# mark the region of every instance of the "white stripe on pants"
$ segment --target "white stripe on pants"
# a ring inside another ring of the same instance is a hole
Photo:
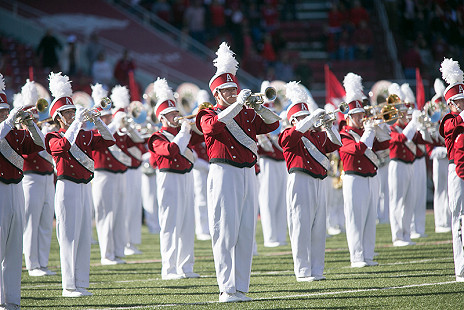
[[[157,192],[156,179],[156,174],[149,175],[145,174],[142,174],[141,182],[142,202],[143,208],[144,210],[145,222],[151,234],[152,233],[159,233],[160,229],[158,215],[158,206],[157,197],[156,190]]]
[[[23,244],[24,201],[23,189],[21,183],[17,184],[7,184],[0,182],[0,264],[0,304],[12,303],[13,304],[20,305],[21,291],[22,252]]]
[[[227,164],[212,163],[208,177],[208,215],[217,280],[220,292],[234,293],[237,291],[248,292],[249,288],[255,229],[258,205],[257,196],[257,180],[254,167],[250,168],[238,168]]]
[[[314,178],[302,172],[295,172],[288,175],[287,180],[287,213],[289,232],[291,242],[294,265],[294,272],[297,277],[322,276],[324,268],[326,225],[326,207],[327,187],[321,179]]]
[[[90,255],[91,243],[91,234],[92,230],[91,223],[91,205],[90,184],[80,184],[67,180],[58,180],[56,184],[55,202],[56,224],[57,236],[60,247],[60,257],[62,277],[62,288],[72,290],[78,287],[88,288],[89,284]]]
[[[53,228],[54,206],[54,196],[55,192],[54,183],[54,178],[53,174],[49,175],[43,175],[33,173],[24,175],[22,182],[25,200],[25,222],[23,238],[23,249],[25,260],[26,268],[30,270],[48,266],[51,240]]]
[[[444,228],[451,227],[451,212],[449,207],[448,194],[448,162],[447,158],[442,159],[434,158],[433,161],[433,172],[434,194],[434,210],[435,228],[439,227]]]
[[[126,215],[124,211],[126,194],[126,176],[122,173],[114,173],[107,171],[99,170],[94,172],[94,178],[92,182],[92,193],[95,212],[96,228],[98,236],[101,258],[113,260],[117,257],[124,257],[124,248],[126,244],[125,225]]]
[[[193,179],[191,173],[181,174],[169,172],[163,172],[157,171],[157,193],[159,209],[159,221],[161,229],[160,234],[160,249],[162,260],[162,276],[193,272],[194,258],[194,218],[193,195]]]
[[[390,160],[387,164],[381,167],[377,170],[377,174],[379,183],[379,199],[377,215],[380,223],[389,223],[389,191],[388,176],[389,166]]]
[[[413,172],[413,165],[404,163],[400,161],[392,160],[389,165],[389,176],[388,174],[389,190],[390,216],[390,220],[392,235],[392,241],[394,242],[398,240],[406,241],[410,241],[410,227],[415,204],[415,195],[412,184]]]
[[[260,171],[261,170],[258,176],[259,184],[259,191],[258,200],[264,240],[264,245],[277,242],[281,243],[285,243],[287,234],[286,215],[286,183],[287,173],[285,161],[278,161],[267,158],[259,158]]]
[[[136,168],[138,169],[128,169],[126,173],[126,221],[127,241],[128,245],[133,245],[142,243],[141,242],[142,210],[142,198],[140,193],[142,176],[141,167]]]
[[[415,204],[411,226],[411,231],[423,235],[425,234],[426,207],[427,205],[426,197],[427,193],[427,180],[426,167],[425,156],[417,159],[413,162],[413,189],[412,189],[415,193]]]
[[[375,244],[376,229],[377,207],[379,192],[379,184],[377,176],[371,177],[364,177],[356,175],[348,174],[343,177],[343,185],[344,207],[346,222],[346,233],[351,262],[361,262],[373,259]]]
[[[463,247],[464,243],[462,237],[464,210],[464,180],[457,176],[455,169],[456,168],[455,164],[449,164],[448,171],[448,187],[449,205],[452,216],[452,230],[453,246],[455,270],[455,274],[458,276],[464,276],[464,256]]]

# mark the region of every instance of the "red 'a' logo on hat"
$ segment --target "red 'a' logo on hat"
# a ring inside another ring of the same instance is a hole
[[[301,110],[303,111],[307,111],[308,110],[306,106],[306,104],[302,103],[301,106]]]
[[[168,101],[168,107],[175,107],[175,105],[173,101],[169,100]]]
[[[362,108],[362,107],[359,101],[356,101],[356,108]]]
[[[73,105],[73,104],[69,97],[66,97],[66,105]]]
[[[234,82],[231,76],[229,75],[231,74],[227,74],[227,82]]]

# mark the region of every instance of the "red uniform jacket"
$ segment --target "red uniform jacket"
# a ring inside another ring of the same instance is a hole
[[[351,130],[358,134],[361,137],[365,130],[347,126],[340,132],[343,146],[339,150],[341,160],[343,164],[343,169],[346,174],[354,174],[366,177],[376,176],[378,168],[365,154],[367,147],[363,142],[356,143],[355,138],[348,132]],[[380,142],[375,138],[372,149],[375,152],[380,150],[389,149],[389,141]]]
[[[91,181],[93,177],[93,172],[88,170],[75,158],[71,155],[70,151],[71,145],[68,140],[60,135],[60,133],[65,133],[65,129],[61,129],[57,132],[53,132],[46,134],[45,143],[47,150],[53,157],[56,165],[57,175],[57,179],[66,179],[78,183],[87,183]],[[92,150],[103,150],[115,143],[113,140],[106,140],[98,133],[81,129],[78,134],[75,144],[89,157],[92,158]]]
[[[416,154],[413,154],[409,148],[404,144],[407,140],[406,136],[402,133],[400,133],[394,128],[397,126],[403,130],[407,125],[404,125],[395,124],[390,127],[391,131],[391,139],[389,140],[390,144],[390,159],[393,160],[401,161],[405,163],[413,163],[416,157]],[[416,133],[412,140],[415,144],[419,143],[426,144],[419,133]]]
[[[286,163],[288,172],[291,173],[296,171],[300,171],[308,174],[315,178],[324,179],[327,175],[327,170],[318,162],[312,157],[306,148],[301,138],[304,136],[309,139],[312,144],[314,144],[321,153],[325,154],[330,153],[340,148],[340,146],[331,142],[325,131],[308,131],[303,134],[295,129],[295,127],[284,129],[279,138],[279,143],[283,149],[283,153]]]
[[[116,140],[116,144],[124,153],[130,157],[131,157],[132,161],[130,166],[127,167],[130,169],[136,169],[141,165],[142,161],[142,155],[146,150],[144,145],[145,143],[144,142],[140,143],[134,143],[130,137],[125,138],[117,139]]]
[[[284,160],[283,150],[280,149],[280,147],[278,147],[271,141],[273,149],[272,153],[265,150],[260,146],[258,144],[258,153],[261,157],[265,158],[269,158],[278,161],[284,161],[285,159]]]
[[[166,131],[175,136],[179,133],[179,128],[166,127],[162,127],[160,131],[154,133],[150,138],[148,142],[148,147],[154,156],[156,166],[163,172],[170,172],[182,174],[190,172],[194,165],[185,157],[180,152],[180,150],[177,144],[168,140],[162,133],[162,132]],[[202,136],[192,134],[188,147],[202,141],[197,138]]]
[[[104,149],[92,150],[92,156],[94,160],[95,166],[95,170],[100,170],[107,171],[115,173],[122,173],[127,171],[127,166],[114,157],[108,147]],[[135,145],[130,138],[126,135],[119,135],[117,132],[113,135],[116,141],[116,144],[123,145],[127,147]],[[91,131],[95,134],[98,134],[98,130],[95,129]]]
[[[257,160],[256,155],[250,150],[238,142],[233,135],[229,131],[224,123],[219,121],[217,115],[223,107],[217,105],[213,108],[200,110],[196,118],[196,124],[198,129],[203,132],[210,163],[224,163],[241,168],[247,167],[249,168],[253,167]],[[243,130],[249,137],[256,141],[256,135],[271,132],[278,128],[279,122],[277,121],[271,124],[266,124],[261,118],[253,109],[244,108],[235,116],[234,120]]]
[[[202,142],[192,146],[192,151],[193,149],[196,153],[199,159],[201,159],[207,162],[209,162],[209,158],[208,156],[205,142]]]
[[[32,138],[27,130],[12,129],[4,138],[11,148],[19,155],[24,155],[36,153],[44,149],[43,148],[35,144]],[[18,184],[22,180],[23,176],[22,170],[18,168],[14,165],[6,158],[0,152],[0,182],[7,184]]]
[[[458,125],[460,126],[464,124],[463,120],[457,112],[451,112],[444,116],[440,123],[439,132],[441,136],[445,139],[445,145],[447,149],[448,158],[450,162],[454,162],[454,146],[455,140],[460,131],[455,130]]]
[[[53,174],[54,170],[53,164],[40,155],[39,156],[39,152],[38,152],[28,155],[23,155],[24,161],[23,170],[24,174],[35,173],[35,174],[44,175],[48,175]],[[47,152],[46,155],[50,156]]]

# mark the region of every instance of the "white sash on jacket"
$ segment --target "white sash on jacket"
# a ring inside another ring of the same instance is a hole
[[[302,136],[301,139],[303,142],[305,147],[309,153],[324,169],[328,171],[330,168],[330,161],[325,154],[324,154],[306,137]]]
[[[193,151],[188,147],[187,146],[183,155],[181,154],[183,156],[191,163],[194,164],[195,160],[194,158]],[[168,140],[170,143],[176,137],[170,133],[166,131],[163,131],[162,133]]]
[[[118,161],[126,166],[130,166],[132,162],[132,159],[126,154],[125,154],[116,144],[109,147],[108,148],[111,153]]]
[[[407,140],[405,143],[405,146],[412,152],[415,157],[416,155],[417,149],[416,144],[412,141]],[[395,130],[399,133],[403,133],[403,129],[398,126],[394,126]]]
[[[94,162],[92,158],[91,158],[75,144],[71,144],[71,147],[69,151],[70,153],[84,168],[93,173],[94,171]],[[64,138],[64,133],[60,131],[60,135]]]
[[[364,154],[378,169],[379,165],[379,159],[378,157],[372,149],[368,148],[366,148]],[[358,144],[361,138],[357,133],[352,130],[349,130],[349,132],[353,137],[355,140]]]
[[[6,139],[6,138],[0,140],[0,152],[6,160],[16,167],[18,169],[22,171],[23,169],[24,160],[22,156],[17,153],[10,145]]]

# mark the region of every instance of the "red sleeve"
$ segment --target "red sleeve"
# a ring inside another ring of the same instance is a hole
[[[156,134],[153,134],[149,141],[148,145],[149,149],[157,155],[167,157],[173,157],[181,152],[177,144],[172,142],[169,142],[161,138],[155,133]]]
[[[115,141],[111,140],[107,140],[102,137],[101,134],[93,132],[92,133],[93,135],[91,143],[91,146],[93,150],[104,150],[109,147],[115,144]]]
[[[282,148],[292,148],[296,146],[303,135],[301,132],[296,130],[294,126],[283,131],[279,137],[279,143]]]
[[[451,117],[444,119],[443,130],[443,137],[447,137],[453,134],[454,129],[458,126],[458,125],[463,123],[463,120],[460,115],[459,115],[455,117]]]
[[[389,140],[385,140],[387,141],[380,142],[376,139],[375,138],[373,145],[373,151],[378,151],[388,149],[390,144]]]
[[[355,155],[360,154],[364,154],[364,153],[367,148],[367,146],[362,142],[360,142],[356,143],[355,140],[345,135],[341,135],[342,143],[343,144],[340,148],[340,152],[341,151],[348,154]]]
[[[391,138],[389,143],[403,143],[408,140],[407,139],[405,135],[401,133],[396,132],[395,130],[391,130]]]
[[[265,134],[271,132],[275,130],[279,127],[279,122],[277,121],[273,123],[269,124],[265,123],[263,119],[258,115],[256,113],[254,121],[256,132],[257,135],[261,134]]]
[[[53,134],[47,134],[45,141],[47,152],[54,156],[59,156],[68,152],[71,147],[71,145],[68,140],[64,137],[58,137]]]
[[[226,124],[222,122],[218,121],[218,115],[212,113],[207,111],[205,108],[204,110],[200,111],[197,116],[197,128],[201,131],[206,135],[215,135],[220,134],[225,130],[226,126]]]
[[[189,146],[193,146],[199,144],[203,142],[205,142],[204,136],[197,133],[193,131],[191,131],[191,138],[189,142]]]

